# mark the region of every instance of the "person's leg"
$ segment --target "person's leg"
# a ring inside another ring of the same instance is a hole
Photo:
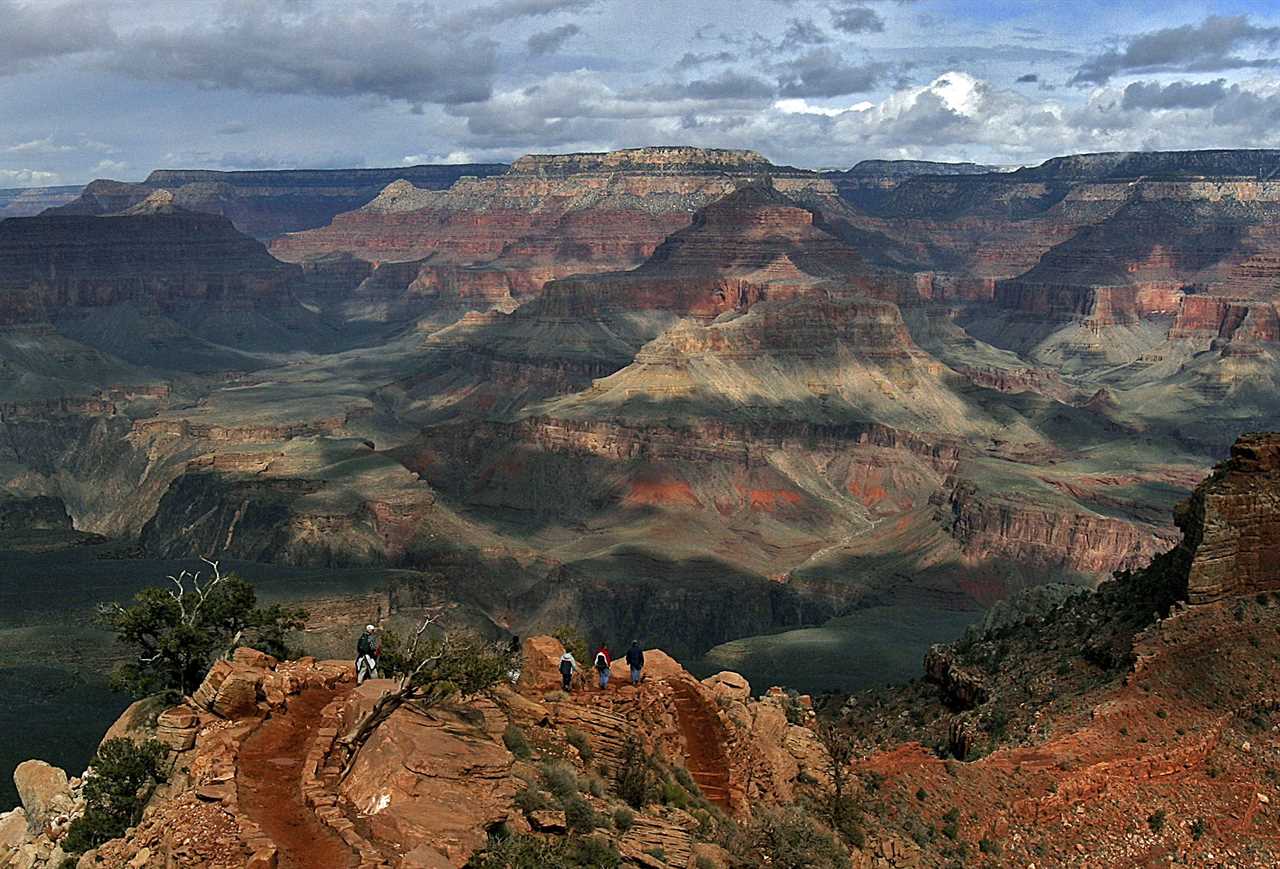
[[[600,687],[603,689],[607,689],[608,684],[610,675],[610,671],[606,669],[600,672]]]

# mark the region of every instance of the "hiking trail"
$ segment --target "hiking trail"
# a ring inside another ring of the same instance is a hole
[[[728,761],[725,754],[720,722],[706,707],[693,688],[682,680],[676,679],[669,682],[674,691],[679,730],[684,738],[688,750],[687,769],[707,800],[726,811],[730,811]]]
[[[310,689],[289,700],[287,711],[267,718],[245,741],[241,749],[236,780],[240,806],[277,845],[279,869],[349,868],[357,866],[357,856],[335,832],[323,824],[305,802],[301,786],[302,767],[312,739],[321,722],[322,709],[337,696],[337,692],[321,689]]]

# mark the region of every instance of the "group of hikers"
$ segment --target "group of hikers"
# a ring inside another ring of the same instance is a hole
[[[606,644],[601,644],[595,654],[592,667],[597,671],[600,690],[606,690],[611,676],[612,659]],[[644,655],[638,641],[633,641],[625,656],[630,672],[630,679],[633,686],[639,685],[643,678]],[[559,662],[559,671],[562,678],[562,689],[567,692],[571,690],[572,676],[581,669],[570,650],[566,649]]]
[[[361,684],[367,679],[375,677],[378,671],[378,663],[382,650],[382,644],[376,625],[368,624],[358,640],[356,651],[356,666],[357,684]],[[625,656],[630,672],[630,681],[633,686],[639,685],[643,678],[644,654],[637,639],[633,641]],[[592,666],[597,671],[600,690],[606,690],[610,679],[612,660],[608,647],[602,643],[596,651]],[[570,692],[573,675],[580,671],[580,666],[571,652],[567,648],[559,661],[558,667],[564,691]],[[519,651],[519,637],[512,637],[510,651],[514,653]],[[519,680],[519,669],[512,671],[511,678],[513,683]]]

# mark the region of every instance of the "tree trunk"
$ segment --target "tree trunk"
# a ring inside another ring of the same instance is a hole
[[[381,696],[370,710],[344,735],[337,741],[348,753],[339,781],[345,780],[353,768],[360,751],[375,730],[383,723],[399,708],[418,693],[418,688],[411,684]]]

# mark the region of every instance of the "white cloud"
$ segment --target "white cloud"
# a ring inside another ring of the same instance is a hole
[[[0,169],[0,185],[15,187],[50,186],[58,184],[60,180],[58,173],[46,171],[26,169]]]

